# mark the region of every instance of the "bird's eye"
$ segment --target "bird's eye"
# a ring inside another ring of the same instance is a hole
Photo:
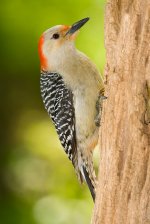
[[[53,34],[52,38],[54,39],[58,39],[59,38],[59,34],[58,33],[54,33],[56,34]]]

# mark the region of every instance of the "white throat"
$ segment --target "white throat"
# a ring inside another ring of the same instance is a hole
[[[67,41],[69,42],[67,42],[61,46],[57,48],[53,49],[49,49],[49,47],[48,46],[44,46],[44,54],[48,60],[48,71],[53,72],[57,72],[61,74],[62,74],[67,72],[68,74],[70,68],[75,67],[75,66],[77,62],[77,52],[73,42]]]

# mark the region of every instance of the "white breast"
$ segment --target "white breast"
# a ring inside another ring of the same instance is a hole
[[[74,46],[72,45],[66,47],[64,46],[60,49],[59,53],[51,58],[49,58],[51,63],[53,66],[53,71],[59,73],[63,78],[66,85],[72,92],[74,96],[75,117],[76,121],[76,129],[77,139],[81,139],[81,135],[84,139],[85,138],[92,134],[96,128],[94,120],[96,116],[96,102],[98,98],[99,92],[103,85],[103,82],[98,71],[93,63],[82,53],[76,50]]]
[[[70,88],[73,93],[74,97],[75,116],[76,122],[76,130],[77,140],[81,140],[82,142],[81,137],[86,138],[92,134],[95,130],[96,126],[95,125],[95,119],[97,111],[96,110],[96,103],[98,99],[99,92],[101,88],[102,84],[102,81],[100,75],[97,70],[95,66],[85,55],[80,52],[76,51],[76,53],[74,54],[70,54],[68,55],[69,57],[67,61],[66,60],[67,65],[65,64],[61,71],[60,71],[63,76],[64,81],[66,85]]]
[[[83,88],[83,91],[77,90],[73,93],[74,95],[75,116],[76,122],[76,129],[77,139],[86,138],[92,134],[96,128],[94,118],[95,120],[96,114],[96,102],[98,97],[98,93],[96,89],[95,88],[95,92],[94,89],[88,89],[84,90]]]

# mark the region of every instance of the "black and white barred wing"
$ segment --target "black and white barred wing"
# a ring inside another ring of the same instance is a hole
[[[43,99],[44,105],[54,124],[56,128],[61,143],[70,160],[74,163],[73,159],[76,157],[77,150],[76,145],[75,121],[75,116],[73,102],[73,95],[71,91],[66,87],[62,78],[59,74],[55,73],[43,73],[41,76],[40,82],[42,99]]]

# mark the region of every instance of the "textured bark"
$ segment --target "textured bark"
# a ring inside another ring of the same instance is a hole
[[[148,99],[150,96],[150,0],[109,0],[106,5],[105,20],[105,43],[107,59],[107,63],[105,69],[106,88],[105,95],[109,97],[103,104],[102,124],[100,130],[100,140],[99,138],[100,152],[99,181],[97,189],[97,194],[92,224],[150,224],[150,124],[148,123],[150,118],[149,114],[150,102]]]

